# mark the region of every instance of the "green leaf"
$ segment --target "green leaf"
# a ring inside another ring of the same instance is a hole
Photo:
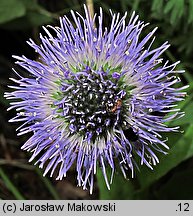
[[[48,178],[43,176],[43,173],[37,166],[35,170],[38,175],[43,183],[44,183],[47,189],[48,190],[55,200],[59,200],[60,198],[57,192],[55,187],[53,185]]]
[[[192,167],[188,169],[176,172],[174,174],[170,179],[157,190],[155,192],[157,199],[171,200],[172,199],[179,200],[177,199],[184,200],[189,200],[193,198],[193,189],[192,185],[193,175],[193,169]],[[182,183],[186,182],[185,183],[185,184]]]
[[[135,0],[133,4],[132,9],[133,11],[137,11],[139,7],[140,0]]]
[[[23,200],[25,199],[22,194],[21,194],[17,188],[12,182],[11,180],[0,166],[0,176],[9,190],[10,190],[15,197],[15,198],[19,200]]]
[[[172,11],[173,6],[174,8],[175,1],[171,0],[169,0],[166,5],[164,11],[164,13],[168,13],[171,9]]]
[[[0,0],[0,24],[10,21],[16,18],[24,16],[26,12],[26,8],[25,7],[20,0]]]
[[[171,18],[171,22],[172,24],[176,22],[176,21],[182,17],[184,9],[184,0],[178,0],[176,1],[177,3],[175,5],[174,10],[172,12]]]
[[[52,21],[52,18],[49,16],[45,14],[39,12],[33,11],[29,11],[26,17],[27,20],[29,25],[32,26],[40,26],[44,24],[49,23]]]
[[[192,119],[193,113],[193,91],[192,93],[193,86],[190,86],[188,89],[188,95],[184,101],[181,101],[181,103],[179,103],[179,108],[186,114],[183,117],[170,122],[169,125],[170,126],[183,125],[188,124],[192,124],[193,122],[193,117]]]
[[[188,104],[184,109],[183,111],[185,112],[185,115],[181,118],[174,121],[173,121],[172,125],[184,125],[182,124],[192,123],[193,125],[193,117],[192,119],[193,113],[193,101],[189,101],[191,102],[189,103]]]
[[[21,3],[22,1],[22,3],[25,7],[27,10],[33,10],[38,8],[39,6],[36,0],[19,0]]]
[[[188,71],[186,71],[183,75],[184,77],[190,85],[192,88],[193,86],[193,74],[192,74]]]
[[[182,17],[184,10],[184,0],[169,0],[164,9],[164,13],[167,13],[171,11],[171,15],[170,20],[173,25],[177,20],[178,22],[178,19]]]
[[[193,22],[193,0],[189,0],[189,12],[188,23],[189,23]]]
[[[177,166],[178,164],[192,156],[193,156],[193,140],[192,138],[193,124],[190,125],[188,125],[184,126],[185,133],[183,134],[179,133],[174,135],[175,134],[168,134],[169,138],[167,144],[172,147],[171,148],[168,155],[160,157],[160,164],[159,164],[155,167],[153,171],[148,170],[148,168],[144,167],[139,174],[138,177],[141,186],[141,190],[147,187],[154,182],[163,176],[167,173],[173,168]]]
[[[17,17],[4,24],[1,25],[1,28],[12,30],[25,29],[33,27],[37,27],[45,24],[50,23],[53,21],[53,18],[58,18],[56,14],[52,14],[52,13],[48,11],[40,5],[38,3],[36,0],[16,0],[24,7],[26,12],[23,16]]]
[[[163,0],[154,0],[152,6],[151,10],[154,11],[160,12],[160,11],[162,8],[163,4]]]
[[[40,5],[38,4],[36,0],[19,0],[22,1],[26,8],[28,13],[26,14],[26,18],[31,26],[38,26],[42,25],[46,23],[50,23],[52,21],[53,15]]]
[[[49,13],[50,12],[48,12],[44,10],[40,7],[40,8],[33,10],[29,10],[26,15],[22,17],[9,22],[3,25],[0,26],[4,28],[5,29],[14,30],[31,28],[33,27],[37,27],[45,24],[50,23],[54,20],[53,19]]]
[[[97,171],[97,179],[100,195],[100,199],[103,200],[112,200],[119,199],[124,200],[133,199],[134,197],[134,185],[132,184],[132,180],[128,180],[123,177],[122,173],[115,173],[114,175],[112,184],[110,185],[111,189],[109,191],[107,188],[102,172],[99,168]],[[108,174],[110,174],[109,171]]]

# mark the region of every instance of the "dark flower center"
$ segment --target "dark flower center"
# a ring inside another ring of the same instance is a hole
[[[57,112],[60,117],[64,118],[69,125],[69,129],[72,134],[77,133],[77,132],[87,137],[94,138],[99,135],[105,135],[107,130],[115,126],[117,127],[124,123],[124,113],[125,109],[124,100],[127,96],[121,81],[120,75],[117,73],[104,72],[103,70],[99,71],[95,71],[87,67],[83,72],[79,72],[70,74],[69,73],[66,80],[60,83],[60,90],[61,90],[55,98],[56,99],[55,106],[57,106]]]

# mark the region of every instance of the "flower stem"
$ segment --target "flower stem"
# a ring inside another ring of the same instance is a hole
[[[21,200],[25,200],[25,198],[23,196],[18,190],[15,186],[11,181],[10,179],[6,174],[2,168],[0,168],[0,176],[3,180],[8,189],[10,190],[15,197],[16,199]]]
[[[48,190],[55,200],[59,200],[60,198],[57,192],[51,183],[48,179],[49,178],[43,177],[43,175],[40,169],[36,167],[36,172],[43,182],[47,188]]]
[[[86,4],[88,8],[88,10],[92,19],[94,16],[94,5],[93,0],[86,0]]]

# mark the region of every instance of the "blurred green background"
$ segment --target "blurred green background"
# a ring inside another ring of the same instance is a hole
[[[66,179],[62,181],[56,181],[52,178],[46,177],[42,178],[42,171],[28,162],[29,154],[20,150],[21,145],[25,142],[30,135],[17,137],[15,130],[19,124],[10,124],[7,120],[15,115],[14,111],[6,112],[9,105],[3,96],[5,91],[9,91],[6,85],[10,84],[9,77],[16,77],[12,70],[13,67],[22,74],[26,73],[15,65],[11,55],[26,55],[27,57],[35,59],[36,57],[32,49],[24,42],[30,38],[39,43],[39,34],[42,30],[41,26],[49,24],[58,26],[58,17],[64,15],[70,15],[70,9],[79,11],[82,15],[85,1],[79,0],[0,0],[0,108],[0,199],[193,199],[193,99],[193,0],[93,0],[95,13],[99,11],[99,7],[103,8],[105,15],[105,25],[108,26],[110,22],[110,17],[109,10],[123,14],[126,10],[130,16],[134,9],[140,16],[140,20],[151,23],[142,34],[144,36],[156,26],[160,27],[156,33],[155,47],[168,40],[172,46],[168,49],[163,56],[164,59],[169,59],[171,63],[181,60],[177,69],[185,69],[186,72],[180,77],[184,85],[189,84],[188,95],[185,100],[178,105],[187,114],[181,119],[171,123],[172,126],[178,124],[182,127],[180,133],[167,134],[168,138],[168,144],[170,148],[168,155],[164,156],[160,155],[160,164],[153,171],[141,166],[141,170],[136,172],[136,179],[125,180],[120,173],[115,173],[114,179],[110,192],[107,189],[100,171],[95,180],[94,192],[91,196],[88,191],[84,191],[76,186],[76,176],[75,167],[71,168]]]

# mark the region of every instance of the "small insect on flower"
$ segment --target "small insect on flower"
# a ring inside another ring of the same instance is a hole
[[[9,122],[24,122],[18,129],[20,135],[31,132],[31,136],[21,148],[33,153],[29,161],[35,161],[40,167],[45,169],[44,176],[48,173],[52,176],[56,173],[57,179],[61,180],[67,175],[67,171],[75,164],[76,168],[78,185],[85,189],[89,188],[92,194],[94,181],[94,175],[101,169],[107,186],[110,190],[110,181],[105,169],[110,168],[113,174],[118,163],[123,175],[134,177],[135,168],[139,166],[138,162],[140,158],[140,165],[146,164],[151,170],[159,161],[156,152],[165,153],[168,147],[161,133],[177,131],[179,127],[169,127],[165,123],[173,119],[181,117],[183,113],[176,108],[177,102],[183,100],[185,95],[183,91],[187,86],[180,87],[175,85],[180,82],[176,74],[184,71],[175,71],[176,63],[170,64],[159,57],[169,46],[167,42],[155,49],[151,49],[154,39],[151,40],[157,28],[154,29],[140,40],[142,30],[148,25],[143,22],[133,13],[128,23],[126,21],[127,13],[122,17],[111,12],[112,20],[108,29],[103,23],[103,12],[100,8],[100,14],[92,19],[85,6],[85,19],[81,14],[71,11],[73,22],[66,16],[60,18],[60,27],[43,27],[47,35],[40,35],[41,44],[37,45],[31,38],[28,43],[39,55],[39,60],[31,60],[24,56],[13,56],[17,59],[16,63],[28,71],[29,76],[24,77],[17,73],[19,79],[10,79],[17,84],[9,87],[15,91],[5,93],[5,98],[13,100],[9,109],[16,109],[17,113]],[[49,29],[56,34],[51,35]]]
[[[122,104],[122,100],[120,99],[118,99],[115,104],[114,107],[109,111],[113,113],[116,112],[119,108],[120,110],[120,108]]]

